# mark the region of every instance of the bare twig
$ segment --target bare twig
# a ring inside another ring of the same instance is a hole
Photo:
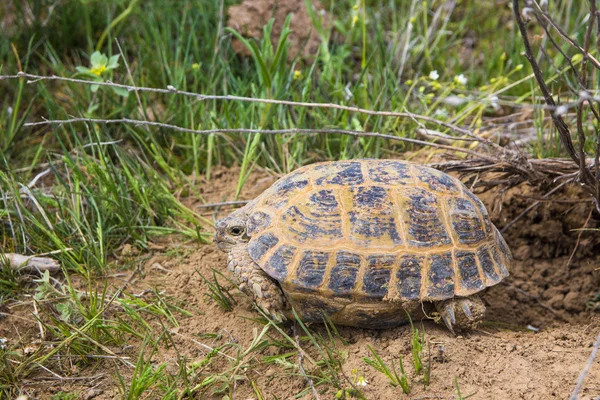
[[[196,206],[196,208],[213,208],[225,206],[229,206],[244,205],[248,203],[250,201],[246,200],[242,200],[240,201],[228,201],[216,203],[201,204]]]
[[[205,135],[223,133],[256,133],[273,135],[278,134],[295,134],[302,135],[319,133],[326,134],[339,134],[360,137],[375,137],[421,145],[435,147],[447,150],[459,152],[467,154],[490,161],[495,161],[495,158],[475,151],[459,147],[445,145],[380,133],[340,129],[323,129],[319,128],[311,129],[303,129],[295,128],[271,130],[265,129],[238,128],[197,130],[159,122],[138,120],[129,118],[111,119],[102,119],[71,117],[73,118],[62,120],[47,120],[24,124],[24,126],[29,127],[45,125],[54,125],[78,123],[79,122],[109,124],[131,124],[137,126],[151,126],[169,129],[181,132]]]
[[[585,229],[591,218],[593,212],[593,208],[592,208],[589,213],[587,218],[584,224],[581,229],[580,229],[578,234],[576,243],[573,249],[567,262],[566,267],[568,268],[578,248],[580,243],[581,237]]]
[[[599,334],[594,344],[593,349],[584,368],[581,372],[578,379],[575,387],[569,400],[578,400],[579,396],[578,395],[582,387],[586,377],[597,355],[598,351],[600,347],[600,334]]]

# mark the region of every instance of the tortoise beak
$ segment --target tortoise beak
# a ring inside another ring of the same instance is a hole
[[[232,241],[228,240],[218,231],[215,234],[214,238],[214,242],[221,251],[228,252],[234,244]]]

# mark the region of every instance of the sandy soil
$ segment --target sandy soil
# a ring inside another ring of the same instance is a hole
[[[385,330],[373,330],[339,327],[339,335],[348,344],[336,339],[339,357],[344,360],[343,374],[351,380],[358,374],[365,377],[369,384],[360,388],[367,399],[456,399],[455,379],[459,382],[462,396],[474,393],[471,399],[568,399],[591,352],[593,342],[600,329],[600,313],[590,309],[599,305],[589,300],[600,291],[600,238],[597,232],[572,231],[584,227],[598,227],[597,216],[590,216],[588,205],[571,201],[580,195],[572,190],[558,196],[566,202],[546,202],[509,228],[505,237],[515,256],[515,264],[507,281],[487,291],[483,297],[489,308],[484,327],[466,336],[454,337],[445,329],[429,321],[422,322],[431,355],[431,383],[424,389],[421,376],[415,376],[411,363],[410,326]],[[258,316],[245,296],[236,290],[231,290],[238,303],[232,312],[224,311],[206,298],[207,286],[198,273],[211,278],[213,268],[225,272],[225,255],[213,246],[173,243],[156,252],[145,264],[142,276],[131,289],[136,293],[148,288],[156,288],[183,302],[195,317],[179,319],[180,326],[173,331],[175,347],[155,354],[154,361],[168,363],[170,372],[177,372],[177,353],[185,355],[192,361],[202,360],[208,352],[200,343],[212,347],[234,342],[245,348],[249,346],[255,332],[260,332],[264,325],[251,319]],[[288,399],[306,387],[306,382],[295,370],[274,364],[261,364],[257,358],[254,367],[243,373],[246,379],[236,382],[234,399],[257,399],[250,382],[254,381],[261,390],[265,399]],[[500,229],[512,220],[539,195],[526,186],[509,191],[499,198],[497,193],[488,193],[481,196],[491,210],[496,224]],[[111,376],[96,381],[30,386],[32,393],[46,399],[50,391],[75,389],[83,393],[82,398],[110,399],[118,395]],[[388,363],[402,355],[407,374],[413,380],[410,396],[403,395],[400,388],[392,386],[384,375],[367,365],[362,359],[369,356],[369,345]],[[238,170],[217,169],[210,183],[200,188],[205,202],[217,202],[233,199]],[[600,398],[600,357],[595,360],[580,393],[580,399]],[[251,199],[277,179],[263,172],[254,172],[241,198]],[[0,324],[0,336],[16,337],[17,320]],[[291,350],[268,346],[261,354],[272,355]],[[335,399],[335,389],[320,394],[320,399]],[[311,358],[320,357],[307,342],[305,348]],[[312,329],[326,337],[327,333],[322,325],[313,325]],[[223,363],[208,366],[204,374],[219,370]],[[35,327],[23,325],[20,333],[28,331],[35,337]],[[220,399],[224,396],[207,393],[198,397]],[[169,249],[177,249],[177,256],[168,255]],[[230,210],[218,211],[215,217],[227,214]],[[293,336],[292,328],[286,326],[284,331]],[[205,208],[206,216],[211,217],[213,213]],[[313,394],[306,394],[303,399],[313,398]],[[306,359],[303,364],[311,372]],[[202,204],[197,200],[189,206]],[[577,243],[577,250],[569,261]]]

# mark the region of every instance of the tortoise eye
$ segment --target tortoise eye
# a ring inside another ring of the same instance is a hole
[[[241,227],[233,227],[230,229],[230,233],[235,236],[240,236],[243,232],[243,228]]]

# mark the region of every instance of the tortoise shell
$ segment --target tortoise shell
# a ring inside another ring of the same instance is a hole
[[[468,296],[496,284],[509,274],[510,252],[504,240],[492,223],[482,202],[458,180],[434,169],[402,161],[384,160],[356,160],[313,164],[299,169],[282,178],[248,205],[249,218],[247,224],[250,257],[290,295],[312,294],[312,298],[344,300],[350,302],[380,302],[384,300],[411,301],[437,301],[459,296]]]

